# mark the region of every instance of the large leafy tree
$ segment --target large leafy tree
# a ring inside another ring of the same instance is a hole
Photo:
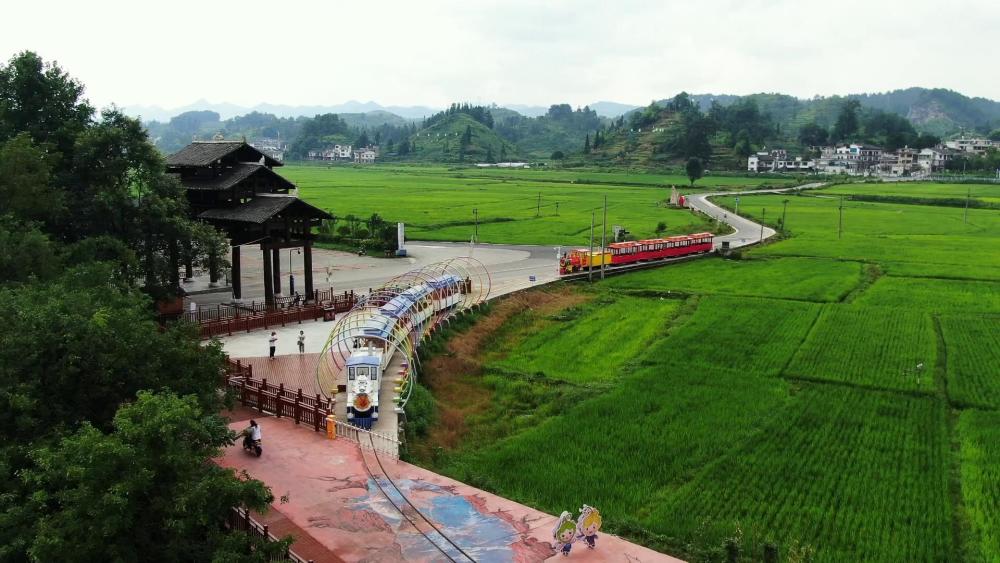
[[[154,321],[150,296],[161,297],[173,286],[181,248],[204,257],[225,243],[211,228],[190,219],[182,189],[164,173],[163,162],[138,122],[111,109],[97,118],[81,96],[82,86],[32,53],[22,53],[0,68],[0,320],[0,476],[0,561],[260,561],[269,548],[250,545],[246,537],[220,535],[222,522],[234,504],[264,509],[271,498],[264,485],[215,466],[210,460],[233,436],[215,415],[224,404],[218,392],[223,355],[217,345],[202,346],[194,327],[161,327]]]
[[[34,143],[45,145],[58,155],[71,155],[77,136],[89,126],[94,110],[82,97],[83,85],[70,77],[57,64],[44,62],[36,53],[24,52],[12,58],[7,66],[0,66],[0,141],[6,141],[23,132],[29,134]],[[70,162],[64,161],[61,166],[68,166]]]
[[[703,177],[704,173],[704,165],[700,158],[695,157],[691,157],[687,162],[685,166],[685,170],[691,185],[693,186],[694,182]]]
[[[113,419],[111,431],[105,432],[88,423],[56,443],[32,450],[33,468],[23,472],[20,479],[34,491],[28,509],[40,514],[27,552],[37,561],[87,562],[92,561],[136,561],[165,562],[210,561],[223,553],[251,555],[248,546],[233,546],[222,533],[221,518],[235,505],[264,510],[274,497],[260,482],[234,477],[233,471],[203,462],[233,442],[234,437],[222,418],[204,410],[195,396],[180,397],[171,393],[155,394],[142,391],[135,402],[121,407]],[[283,550],[282,546],[270,546],[270,550]],[[264,553],[258,553],[256,559],[264,561]]]
[[[50,230],[57,229],[60,221],[65,215],[64,193],[53,184],[53,175],[57,159],[42,147],[36,144],[28,132],[22,132],[0,144],[0,210],[26,220],[42,222]]]
[[[852,141],[851,137],[855,136],[859,132],[860,128],[859,111],[860,113],[860,102],[854,98],[844,101],[830,135],[832,141],[837,142]]]
[[[222,235],[190,218],[184,192],[175,179],[166,175],[163,161],[139,122],[112,108],[96,118],[90,105],[82,97],[83,87],[54,64],[43,62],[35,53],[27,52],[15,56],[6,66],[0,66],[0,182],[0,204],[19,219],[40,221],[45,231],[60,241],[77,242],[93,237],[111,237],[135,252],[142,259],[121,273],[127,278],[138,274],[148,293],[160,299],[176,293],[181,249],[192,249],[194,262],[208,263],[209,255],[225,256]]]

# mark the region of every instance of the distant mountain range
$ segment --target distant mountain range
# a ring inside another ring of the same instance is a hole
[[[175,116],[192,111],[215,111],[223,120],[255,112],[266,113],[285,118],[310,117],[321,114],[332,113],[338,114],[347,113],[352,114],[385,111],[406,119],[418,119],[432,115],[442,109],[423,106],[383,106],[374,102],[361,102],[353,100],[341,104],[329,105],[306,105],[298,106],[264,103],[250,107],[227,103],[214,103],[203,99],[184,106],[168,109],[158,106],[145,106],[141,105],[123,106],[124,113],[141,118],[144,122],[155,121],[164,122]]]
[[[425,106],[383,106],[373,101],[363,102],[352,100],[341,104],[329,105],[304,105],[298,106],[264,103],[249,107],[228,103],[214,103],[203,99],[181,107],[168,109],[158,106],[145,106],[141,105],[123,106],[125,113],[140,118],[145,122],[155,121],[164,122],[175,116],[192,111],[214,111],[224,120],[254,112],[271,114],[281,118],[312,117],[316,115],[329,113],[340,114],[361,114],[373,112],[388,112],[405,119],[416,120],[428,117],[444,109]],[[589,105],[601,117],[616,117],[639,106],[614,102],[600,101]],[[502,106],[528,117],[537,117],[543,115],[548,111],[549,107],[511,104]]]

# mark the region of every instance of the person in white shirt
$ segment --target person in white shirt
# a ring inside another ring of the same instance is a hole
[[[274,359],[276,349],[276,345],[278,338],[275,332],[272,331],[269,340],[269,358]]]
[[[255,420],[250,420],[250,426],[243,432],[244,436],[244,448],[249,449],[257,442],[261,440],[262,436],[261,429]]]
[[[305,343],[305,338],[304,331],[299,330],[301,331],[300,332],[298,336],[298,345],[299,353],[302,354],[304,353]]]

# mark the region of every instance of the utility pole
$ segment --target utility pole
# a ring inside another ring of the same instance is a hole
[[[541,192],[538,193],[538,194],[536,210],[536,218],[541,216],[540,215],[540,208],[541,196]]]
[[[734,215],[738,215],[738,211],[740,199],[739,196],[736,196],[735,201],[735,208]]]
[[[588,281],[592,283],[592,274],[594,242],[594,228],[596,212],[592,210],[592,220],[590,232],[590,248],[588,258]]]
[[[787,206],[790,200],[786,199],[782,201],[784,206],[781,222],[781,227],[784,232],[786,229]]]
[[[968,188],[967,196],[964,213],[964,223],[968,224],[968,212],[970,203],[971,195],[971,187]]]
[[[762,208],[761,228],[760,235],[760,240],[762,243],[764,236],[764,228],[765,230],[764,222],[766,214],[766,208]]]
[[[601,243],[601,251],[602,255],[601,266],[601,280],[605,279],[605,259],[604,253],[606,246],[606,241],[607,201],[607,197],[605,194],[604,199],[604,208],[602,224],[602,230],[603,228]]]
[[[842,238],[843,222],[843,195],[840,196],[839,209],[838,232],[838,240]]]
[[[474,243],[478,243],[478,209],[474,207],[473,211],[475,219],[474,235],[473,239]]]

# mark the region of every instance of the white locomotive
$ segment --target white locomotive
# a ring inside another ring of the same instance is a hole
[[[385,370],[395,350],[387,349],[407,339],[414,348],[427,333],[431,323],[462,302],[464,289],[468,282],[452,274],[446,274],[412,285],[378,307],[369,309],[369,316],[361,323],[360,330],[352,331],[354,340],[352,354],[346,359],[347,385],[347,418],[351,424],[369,430],[379,417],[379,390]]]

